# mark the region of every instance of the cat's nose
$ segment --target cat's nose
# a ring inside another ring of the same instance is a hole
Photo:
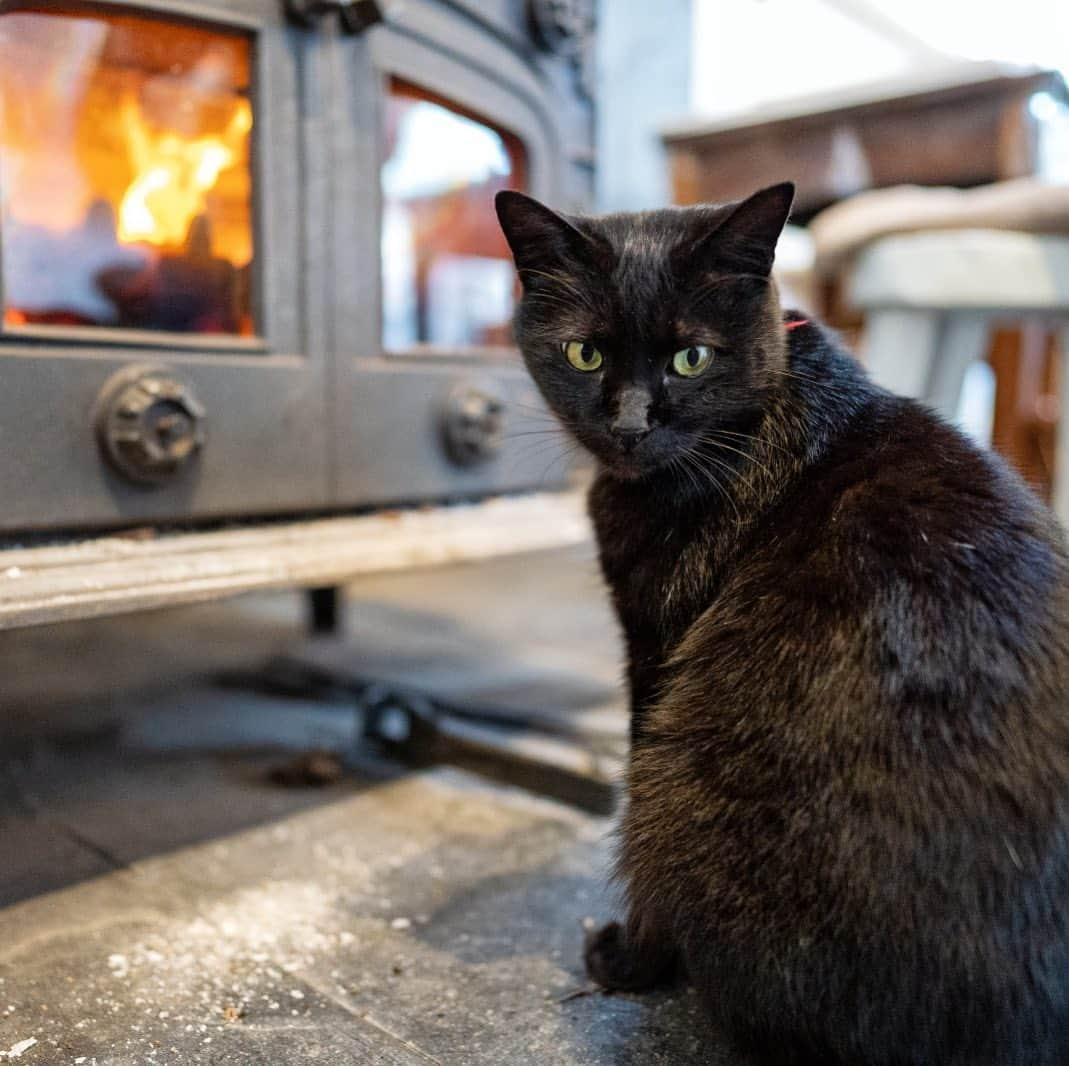
[[[651,431],[647,428],[642,429],[619,429],[615,431],[615,436],[622,450],[626,453],[632,452],[638,445]]]
[[[650,431],[648,416],[652,398],[648,390],[643,386],[631,384],[626,386],[620,391],[617,402],[617,412],[610,428],[623,452],[630,453]]]

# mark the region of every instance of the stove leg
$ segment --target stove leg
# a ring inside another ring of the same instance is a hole
[[[344,591],[339,585],[307,589],[308,624],[311,634],[324,635],[338,634],[342,630],[344,603]]]

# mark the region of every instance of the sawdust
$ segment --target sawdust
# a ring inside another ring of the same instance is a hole
[[[107,955],[98,980],[79,990],[71,1006],[81,1007],[83,1013],[73,1030],[91,1031],[99,1019],[121,1011],[129,1016],[129,1040],[157,1047],[152,1038],[168,1030],[200,1035],[203,1041],[243,1020],[250,1010],[279,1012],[282,1001],[294,1006],[294,1016],[313,1009],[301,988],[301,974],[330,953],[359,945],[360,937],[351,930],[352,919],[343,909],[340,895],[310,882],[267,881],[203,907],[193,917],[165,921],[144,938],[117,946]]]
[[[108,964],[114,978],[145,986],[146,992],[158,988],[168,1002],[196,996],[208,985],[231,984],[242,974],[247,981],[254,980],[257,972],[292,973],[312,964],[316,957],[341,944],[336,895],[313,882],[270,881],[231,895],[207,907],[190,919],[168,922],[123,952],[109,955]]]
[[[31,1037],[15,1043],[7,1052],[0,1051],[0,1060],[13,1060],[21,1058],[24,1053],[39,1043],[36,1038]]]

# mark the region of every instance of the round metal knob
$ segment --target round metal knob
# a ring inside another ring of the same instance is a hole
[[[106,459],[115,470],[128,479],[144,485],[157,485],[173,480],[188,469],[203,446],[205,412],[191,388],[162,367],[130,367],[111,378],[103,389],[97,405],[96,426],[99,444]]]
[[[467,382],[456,386],[447,398],[443,418],[443,431],[446,449],[451,459],[459,465],[469,466],[489,460],[498,454],[501,448],[504,427],[505,401],[491,385]]]

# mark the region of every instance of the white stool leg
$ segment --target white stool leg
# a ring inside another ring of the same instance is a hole
[[[963,382],[970,365],[986,354],[989,332],[987,319],[983,314],[956,312],[947,316],[939,343],[938,352],[923,400],[950,422],[957,422]]]
[[[1056,438],[1052,501],[1053,508],[1064,528],[1069,531],[1069,324],[1062,328],[1060,336],[1060,348],[1061,364],[1059,368],[1059,415]]]
[[[938,311],[872,308],[868,311],[863,346],[863,361],[872,379],[878,384],[896,394],[918,398],[926,396],[939,349],[942,315]]]

